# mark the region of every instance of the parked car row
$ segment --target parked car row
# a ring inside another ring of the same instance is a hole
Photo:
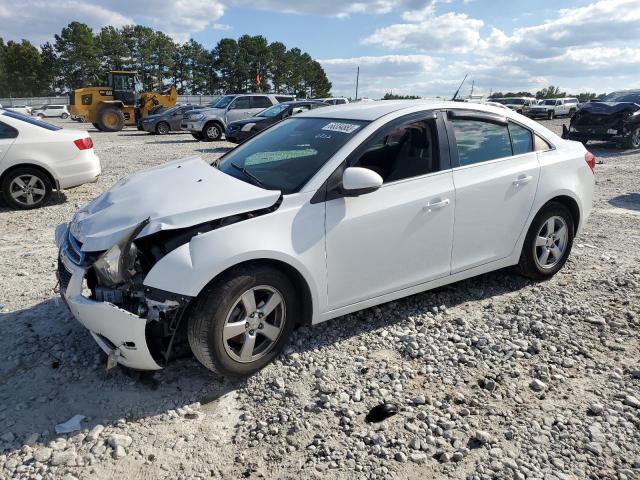
[[[502,104],[518,113],[534,118],[541,118],[552,119],[559,116],[572,116],[577,110],[579,103],[578,99],[574,97],[538,100],[532,97],[507,97],[505,98],[490,98],[489,102]]]

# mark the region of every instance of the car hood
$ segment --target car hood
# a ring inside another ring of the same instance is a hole
[[[217,108],[203,108],[205,109],[194,110],[191,112],[189,112],[189,117],[198,116],[196,115],[204,114],[208,116],[220,116],[224,115],[225,109]]]
[[[259,123],[271,120],[274,120],[274,118],[263,117],[253,116],[255,117],[250,117],[246,119],[235,121],[231,123],[228,125],[229,127],[234,126],[240,126],[252,123]]]
[[[242,181],[224,173],[211,166],[199,157],[190,157],[137,173],[122,179],[107,191],[81,208],[76,214],[70,226],[71,233],[82,245],[82,251],[89,252],[107,250],[119,241],[138,224],[149,218],[149,223],[144,227],[136,238],[140,238],[164,230],[183,228],[214,220],[269,207],[275,204],[281,195],[280,191],[266,190]]]
[[[580,114],[588,113],[600,115],[615,115],[624,112],[634,112],[640,110],[640,105],[632,102],[589,102],[584,104],[580,108]]]

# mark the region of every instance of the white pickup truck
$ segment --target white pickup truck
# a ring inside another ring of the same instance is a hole
[[[578,104],[579,102],[577,98],[571,97],[566,98],[546,99],[539,104],[533,106],[527,111],[526,115],[532,118],[544,117],[545,118],[552,119],[558,116],[566,115],[567,116],[572,116],[577,110]]]

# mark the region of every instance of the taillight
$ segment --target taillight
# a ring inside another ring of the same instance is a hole
[[[82,139],[74,140],[74,144],[78,147],[79,150],[85,150],[93,148],[93,142],[91,137],[89,137]]]
[[[592,172],[594,172],[596,163],[596,158],[591,152],[587,151],[584,157],[586,162],[590,168]]]

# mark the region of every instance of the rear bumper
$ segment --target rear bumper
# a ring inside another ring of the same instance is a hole
[[[64,167],[55,172],[60,189],[66,189],[78,186],[87,183],[92,183],[96,182],[101,173],[101,165],[99,157],[92,150],[89,152],[85,151],[76,157],[73,161],[65,163]]]
[[[162,368],[153,358],[147,344],[145,332],[147,320],[139,317],[108,302],[98,302],[86,297],[82,294],[84,278],[87,270],[75,264],[65,255],[64,248],[61,248],[58,263],[58,277],[60,284],[60,293],[73,316],[84,326],[88,329],[96,342],[103,351],[109,355],[115,355],[117,362],[126,367],[143,370],[158,370]],[[57,233],[57,237],[64,238],[64,234]]]

